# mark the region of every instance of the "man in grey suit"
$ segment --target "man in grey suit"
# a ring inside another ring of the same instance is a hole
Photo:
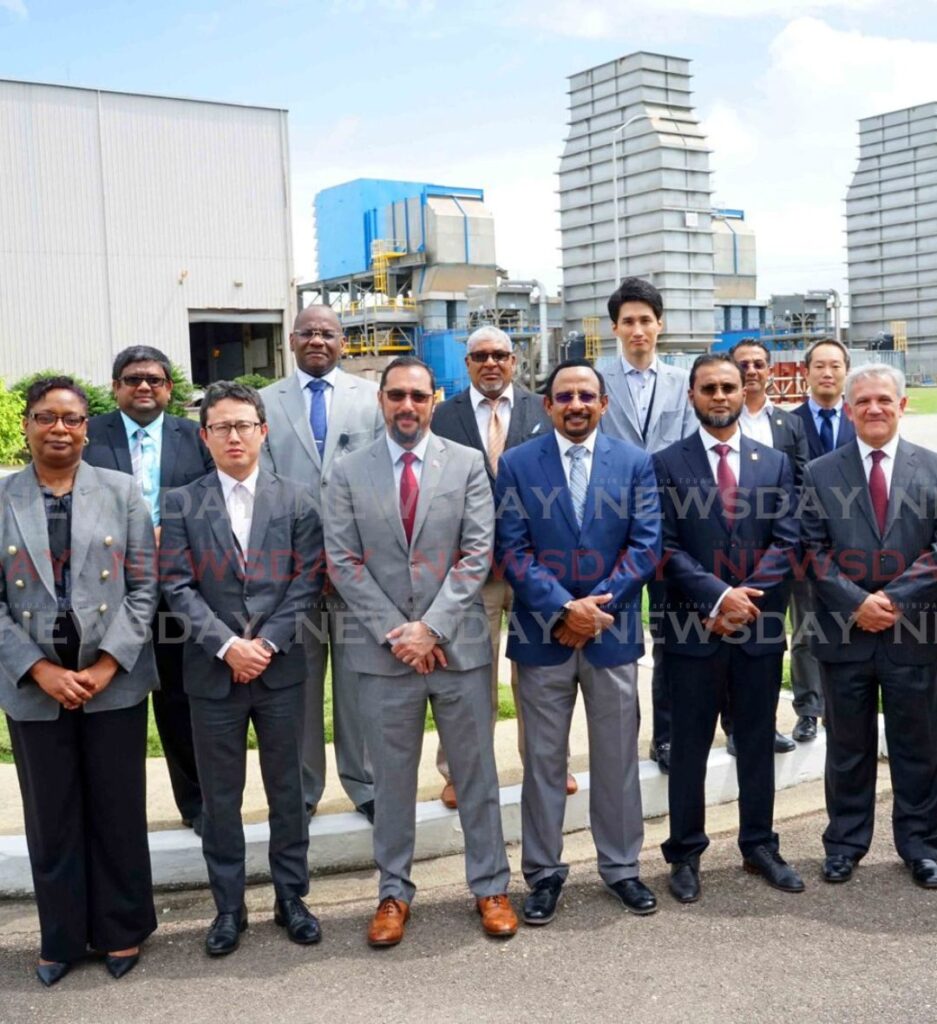
[[[433,415],[432,428],[436,435],[482,451],[490,484],[494,486],[500,454],[529,439],[549,432],[550,426],[541,398],[514,381],[517,362],[510,336],[495,326],[482,326],[468,336],[465,360],[471,382],[470,386],[437,406]],[[495,567],[484,584],[481,595],[489,621],[492,650],[492,725],[497,721],[498,701],[498,671],[503,615],[510,615],[513,593],[500,568]],[[440,798],[447,807],[456,808],[457,798],[442,743],[437,747],[437,766],[446,782]],[[517,682],[517,669],[512,661],[511,681],[517,715],[518,748],[522,762],[524,757],[524,736]],[[567,794],[575,793],[578,787],[575,778],[567,772]]]
[[[262,455],[265,468],[312,489],[321,511],[334,467],[342,457],[367,445],[383,433],[383,421],[376,401],[377,387],[373,381],[347,373],[338,366],[345,341],[339,319],[329,306],[312,305],[298,313],[289,342],[297,364],[294,374],[260,391],[267,411],[269,431]],[[373,821],[373,780],[365,749],[363,726],[357,700],[357,690],[341,645],[335,642],[336,621],[344,612],[344,604],[326,579],[321,596],[311,611],[303,636],[308,668],[303,759],[303,791],[308,814],[314,814],[326,782],[323,693],[326,668],[331,656],[333,735],[338,774],[343,787],[357,811]]]
[[[609,399],[607,412],[600,423],[602,432],[630,442],[653,454],[694,433],[698,426],[692,406],[688,400],[689,385],[687,371],[664,363],[657,356],[657,340],[664,327],[662,298],[659,291],[647,281],[634,277],[624,279],[607,302],[613,332],[620,342],[621,355],[603,369]],[[650,631],[654,639],[652,692],[653,714],[653,734],[649,755],[666,775],[670,770],[670,696],[663,665],[661,620],[665,588],[661,581],[653,581],[647,585],[650,608]]]
[[[276,897],[274,917],[295,943],[308,944],[320,941],[319,924],[301,899],[308,891],[308,823],[303,804],[301,765],[305,662],[300,639],[302,622],[320,589],[322,551],[320,522],[310,491],[260,468],[260,451],[267,429],[263,403],[254,389],[230,382],[217,382],[207,388],[200,411],[202,435],[218,470],[165,496],[161,550],[162,586],[168,605],[190,626],[184,656],[186,690],[189,694],[197,763],[203,791],[203,852],[218,913],[206,937],[206,950],[212,957],[232,953],[248,923],[245,902],[245,847],[241,816],[248,723],[254,722],[269,813],[271,871]]]
[[[466,876],[487,934],[503,937],[515,934],[518,922],[507,897],[509,870],[504,848],[490,717],[491,650],[488,623],[479,593],[489,571],[494,529],[493,501],[481,453],[434,436],[429,430],[435,386],[431,370],[415,357],[400,357],[385,367],[378,395],[387,435],[337,463],[329,490],[325,526],[330,577],[348,605],[343,641],[360,691],[375,779],[374,855],[380,872],[380,903],[367,934],[371,946],[393,946],[401,940],[415,889],[410,874],[414,851],[416,790],[427,700],[431,705],[459,795],[458,810],[465,839]]]
[[[855,427],[857,438],[810,463],[806,469],[801,528],[809,571],[816,584],[817,614],[810,642],[822,668],[827,728],[826,794],[829,823],[823,837],[826,854],[822,877],[833,884],[847,881],[870,846],[874,823],[878,753],[878,713],[881,700],[894,796],[892,819],[895,846],[917,885],[937,889],[937,632],[933,608],[937,595],[937,455],[901,439],[897,429],[907,403],[903,373],[885,364],[867,364],[850,371],[845,384],[846,410]]]

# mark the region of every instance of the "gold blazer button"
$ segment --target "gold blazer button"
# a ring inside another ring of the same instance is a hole
[[[101,571],[100,576],[101,580],[106,580],[109,578],[110,574],[109,570],[105,569]]]
[[[23,579],[15,579],[15,586],[20,589],[24,589],[26,585]]]
[[[9,545],[6,552],[10,555],[16,555],[18,551],[17,547],[14,545]]]
[[[109,535],[104,538],[104,542],[105,546],[110,546],[113,544],[113,540],[112,536]]]
[[[108,607],[107,603],[102,603],[99,608],[99,613],[103,614],[107,611]]]
[[[22,613],[22,617],[24,620],[28,620],[32,618],[32,613],[28,610],[24,610]]]

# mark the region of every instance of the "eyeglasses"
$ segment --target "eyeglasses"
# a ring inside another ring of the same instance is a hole
[[[582,404],[589,405],[595,403],[601,396],[594,391],[581,391],[577,392],[569,391],[556,392],[552,397],[552,401],[559,404],[566,405],[572,403],[577,397]]]
[[[708,397],[714,397],[719,391],[727,396],[735,394],[741,387],[735,383],[719,384],[712,383],[699,386],[698,390]]]
[[[224,422],[208,425],[204,428],[217,438],[226,438],[230,435],[232,431],[236,431],[239,436],[244,439],[250,438],[261,425],[259,421],[238,421],[234,422]]]
[[[409,391],[402,389],[387,389],[382,391],[389,401],[396,403],[402,402],[408,398],[416,405],[423,405],[430,401],[433,397],[433,393],[416,390]]]
[[[156,390],[170,383],[167,378],[161,376],[149,375],[126,375],[119,378],[119,382],[127,387],[135,389],[146,383],[151,389]]]
[[[471,360],[474,364],[482,365],[486,363],[491,359],[498,364],[503,364],[510,360],[513,353],[509,351],[497,350],[499,351],[487,351],[483,352],[475,351],[468,353],[467,358]]]
[[[65,428],[71,430],[78,429],[87,421],[88,417],[84,415],[75,413],[68,413],[61,415],[56,414],[50,411],[41,411],[28,414],[28,418],[41,426],[48,427],[55,425],[60,420]]]
[[[314,328],[294,332],[295,336],[307,341],[309,341],[318,336],[325,342],[331,342],[340,337],[342,333],[327,329],[323,330]]]
[[[767,368],[767,362],[762,359],[757,359],[753,360],[744,360],[738,361],[736,365],[745,373],[749,368],[761,371]]]

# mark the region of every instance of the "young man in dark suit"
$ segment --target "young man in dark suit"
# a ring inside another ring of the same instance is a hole
[[[118,410],[90,418],[84,460],[93,465],[134,475],[150,511],[158,542],[159,538],[163,495],[170,489],[185,485],[209,472],[214,466],[194,421],[167,413],[172,391],[171,363],[166,355],[154,347],[139,345],[124,349],[114,359],[111,382]],[[161,687],[152,694],[153,710],[166,761],[175,800],[184,824],[201,833],[202,801],[192,739],[189,705],[182,679],[183,626],[161,599],[153,625],[153,638]]]

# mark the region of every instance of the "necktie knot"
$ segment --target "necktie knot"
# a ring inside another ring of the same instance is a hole
[[[587,453],[587,448],[583,445],[573,445],[568,450],[566,455],[574,461],[579,461],[583,459]]]
[[[307,384],[308,389],[315,393],[322,393],[328,385],[326,381],[320,378],[312,378]]]
[[[718,444],[713,447],[720,459],[725,459],[731,451],[731,447],[726,444]]]
[[[821,408],[818,412],[819,416],[824,420],[829,422],[836,414],[836,410],[827,408]]]
[[[873,465],[879,465],[886,456],[885,452],[881,450],[872,450],[870,455]]]
[[[412,466],[416,462],[418,457],[412,452],[404,452],[400,457],[402,462],[407,466]]]

